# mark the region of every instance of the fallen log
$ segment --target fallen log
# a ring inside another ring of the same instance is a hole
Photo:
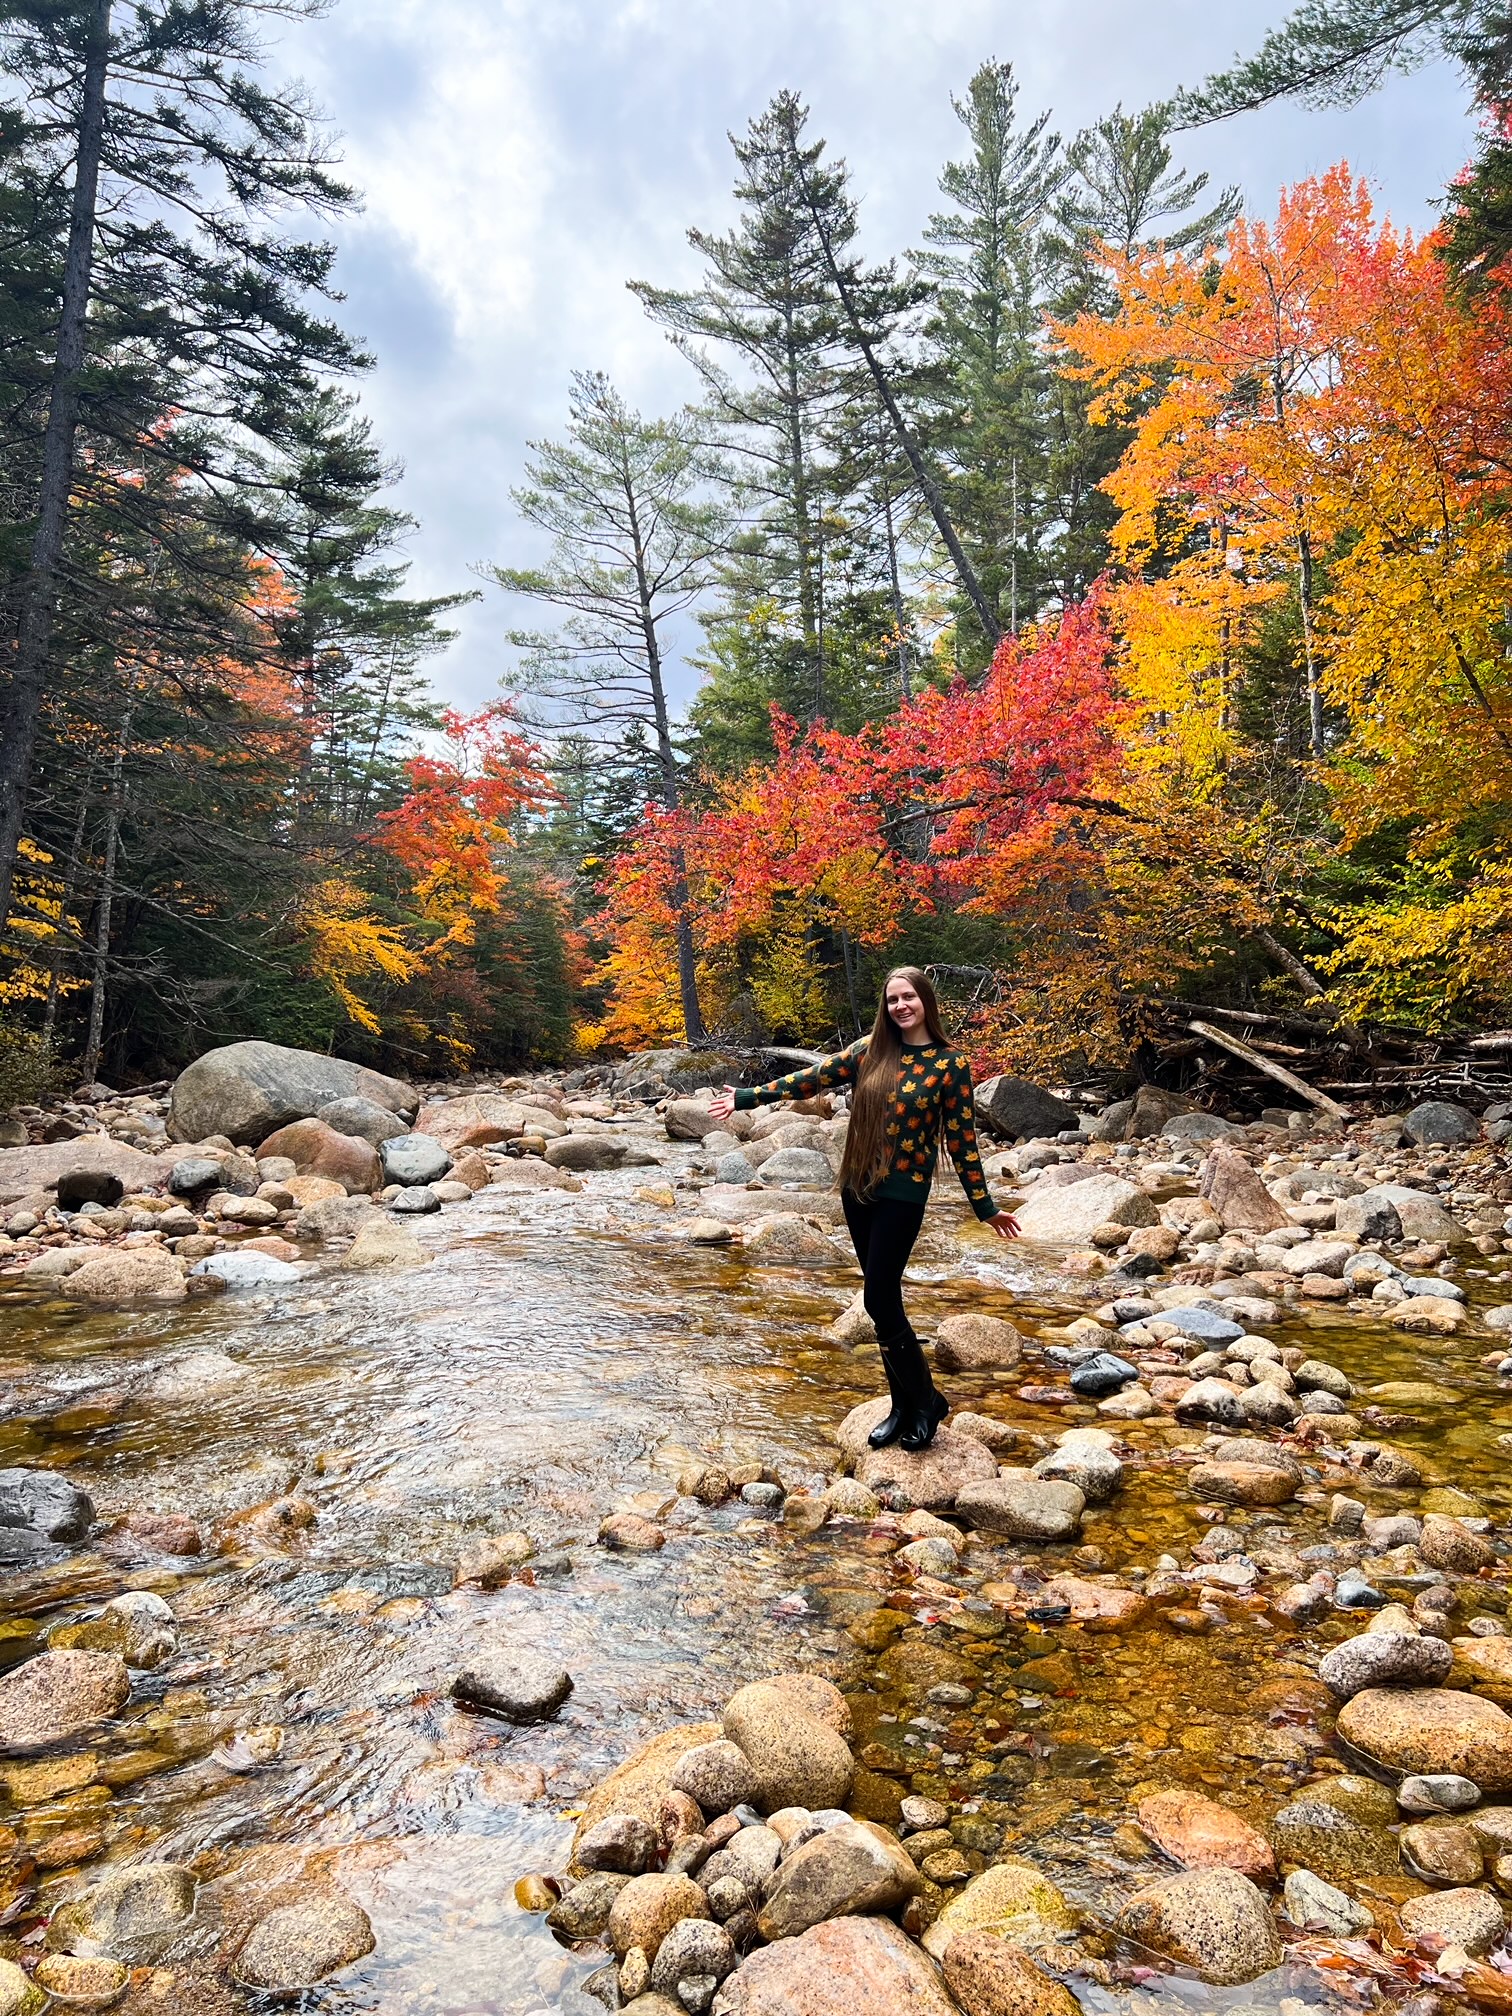
[[[1288,1069],[1260,1053],[1231,1033],[1202,1021],[1192,1021],[1186,1025],[1192,1033],[1216,1044],[1284,1086],[1320,1110],[1339,1120],[1348,1120],[1351,1116],[1347,1109],[1322,1092],[1318,1091]]]

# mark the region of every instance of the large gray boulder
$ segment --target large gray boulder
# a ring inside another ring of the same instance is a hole
[[[983,1081],[975,1090],[977,1122],[1000,1138],[1020,1140],[1047,1137],[1078,1128],[1078,1111],[1051,1093],[1027,1081],[1003,1074]]]
[[[333,1102],[352,1098],[368,1100],[408,1120],[418,1111],[419,1095],[411,1085],[343,1059],[260,1041],[243,1041],[209,1051],[181,1072],[173,1088],[169,1119],[169,1135],[177,1141],[198,1141],[219,1133],[236,1142],[255,1144],[295,1121],[312,1117]]]
[[[1404,1130],[1409,1141],[1418,1145],[1463,1145],[1478,1140],[1480,1132],[1480,1122],[1468,1109],[1454,1102],[1439,1100],[1429,1100],[1419,1104],[1408,1113],[1404,1122]]]
[[[1044,1191],[1038,1186],[1016,1213],[1022,1236],[1028,1241],[1084,1245],[1099,1226],[1109,1223],[1134,1227],[1158,1224],[1158,1212],[1152,1199],[1136,1185],[1116,1175],[1106,1174]]]
[[[1389,1224],[1380,1207],[1387,1206],[1394,1210],[1403,1238],[1453,1243],[1465,1240],[1466,1233],[1437,1196],[1406,1185],[1388,1183],[1376,1186],[1347,1201],[1349,1208],[1339,1223],[1340,1232],[1371,1222]]]

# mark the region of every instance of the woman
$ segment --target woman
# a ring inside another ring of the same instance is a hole
[[[754,1089],[727,1088],[710,1103],[711,1116],[720,1120],[739,1110],[787,1099],[804,1099],[833,1087],[854,1086],[840,1181],[844,1213],[863,1276],[863,1301],[875,1327],[892,1400],[892,1410],[868,1438],[875,1449],[898,1440],[906,1450],[926,1449],[949,1408],[936,1388],[902,1304],[901,1279],[923,1221],[941,1136],[975,1214],[1002,1237],[1018,1236],[1017,1221],[993,1202],[985,1181],[975,1136],[972,1082],[966,1058],[945,1036],[934,988],[921,970],[904,966],[888,973],[872,1033],[835,1056]]]

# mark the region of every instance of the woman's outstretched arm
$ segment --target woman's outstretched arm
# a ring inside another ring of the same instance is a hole
[[[781,1101],[811,1098],[823,1091],[854,1083],[858,1067],[866,1046],[865,1039],[815,1065],[803,1067],[783,1077],[754,1088],[727,1087],[711,1101],[710,1112],[716,1119],[727,1118],[732,1112]]]
[[[979,1151],[975,1127],[973,1087],[969,1065],[959,1054],[947,1065],[941,1093],[941,1115],[944,1144],[976,1217],[1008,1236],[1016,1236],[1017,1223],[1010,1214],[999,1210],[989,1190]]]

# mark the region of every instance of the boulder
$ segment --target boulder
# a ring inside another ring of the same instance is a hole
[[[827,1921],[796,1937],[782,1939],[751,1954],[725,1982],[713,2003],[712,2016],[885,2016],[955,2016],[955,2007],[930,1959],[887,1918],[851,1915]]]
[[[673,1775],[682,1757],[691,1749],[719,1740],[723,1733],[718,1722],[676,1726],[651,1739],[595,1786],[583,1803],[574,1842],[578,1841],[600,1820],[612,1814],[632,1814],[659,1826],[662,1803],[675,1789]]]
[[[194,1915],[197,1884],[192,1871],[175,1863],[137,1863],[108,1875],[54,1913],[48,1927],[47,1945],[54,1952],[86,1954],[104,1952],[132,1966],[149,1963],[156,1958]]]
[[[1031,1466],[1036,1477],[1062,1481],[1074,1485],[1088,1503],[1104,1503],[1113,1496],[1123,1479],[1123,1463],[1107,1448],[1080,1441],[1063,1444]]]
[[[1126,1628],[1142,1620],[1149,1608],[1146,1599],[1135,1591],[1123,1589],[1073,1576],[1059,1576],[1048,1581],[1038,1595],[1038,1601],[1054,1606],[1064,1605],[1070,1611],[1070,1621],[1090,1631],[1101,1632]]]
[[[94,1506],[88,1495],[56,1473],[46,1469],[0,1468],[0,1563],[19,1562],[85,1540],[95,1520]]]
[[[339,1133],[312,1116],[290,1124],[263,1139],[258,1149],[258,1160],[278,1155],[294,1161],[298,1176],[316,1176],[340,1183],[349,1194],[367,1194],[378,1188],[384,1179],[378,1151],[360,1137]]]
[[[0,1206],[9,1205],[44,1191],[54,1190],[64,1177],[89,1172],[112,1177],[122,1183],[124,1192],[151,1192],[163,1186],[172,1165],[122,1142],[99,1135],[87,1135],[49,1144],[0,1149]]]
[[[906,1451],[896,1443],[879,1451],[866,1447],[855,1464],[855,1480],[874,1494],[889,1486],[906,1496],[911,1506],[933,1511],[950,1510],[965,1487],[995,1478],[998,1464],[980,1441],[945,1426],[938,1429],[930,1446],[922,1451]],[[856,1422],[858,1414],[866,1416],[863,1437],[885,1417],[891,1403],[884,1397],[852,1411],[844,1427]]]
[[[432,1256],[409,1229],[374,1210],[361,1221],[351,1245],[338,1263],[344,1268],[355,1271],[374,1271],[412,1267],[427,1264]]]
[[[70,1299],[112,1304],[179,1302],[187,1297],[186,1265],[164,1247],[148,1247],[106,1250],[68,1275],[66,1292]]]
[[[985,1080],[975,1088],[975,1107],[979,1126],[1003,1140],[1024,1140],[1050,1137],[1079,1127],[1079,1111],[1061,1099],[1030,1082],[1002,1074]]]
[[[337,1892],[312,1896],[269,1913],[255,1925],[232,1962],[231,1978],[240,1985],[287,1995],[322,1982],[373,1951],[376,1941],[366,1912]]]
[[[1281,1204],[1270,1194],[1258,1173],[1240,1152],[1230,1146],[1216,1145],[1206,1157],[1199,1179],[1199,1195],[1208,1201],[1215,1216],[1226,1231],[1259,1233],[1284,1227],[1291,1222]]]
[[[48,1634],[48,1645],[53,1650],[82,1650],[117,1654],[131,1669],[152,1670],[177,1653],[179,1640],[173,1611],[163,1599],[150,1591],[129,1591],[109,1601],[96,1616],[74,1624],[57,1627]]]
[[[193,1276],[217,1279],[229,1290],[249,1290],[293,1284],[303,1278],[307,1270],[305,1266],[257,1252],[243,1250],[212,1255],[194,1264],[190,1271]]]
[[[663,1939],[679,1921],[708,1918],[708,1901],[702,1888],[685,1874],[650,1873],[634,1877],[617,1893],[609,1914],[607,1933],[616,1956],[622,1960],[631,1949],[638,1946],[654,1966]]]
[[[812,1148],[786,1145],[763,1159],[757,1170],[757,1180],[765,1187],[792,1186],[829,1189],[833,1182],[833,1172],[828,1156]]]
[[[1130,1939],[1193,1970],[1213,1985],[1237,1985],[1252,1981],[1281,1964],[1282,1949],[1266,1900],[1250,1878],[1231,1868],[1213,1868],[1168,1879],[1135,1892],[1119,1916],[1118,1929]]]
[[[1152,1199],[1134,1184],[1108,1173],[1043,1192],[1037,1188],[1015,1213],[1023,1238],[1033,1241],[1079,1245],[1088,1243],[1097,1227],[1108,1224],[1134,1227],[1159,1223],[1157,1209]]]
[[[258,1142],[293,1122],[311,1117],[333,1101],[353,1097],[369,1100],[404,1117],[413,1117],[419,1103],[418,1094],[406,1083],[337,1058],[260,1041],[243,1041],[212,1050],[187,1067],[174,1083],[168,1125],[172,1139],[194,1143],[219,1134],[238,1144]]]
[[[337,1132],[365,1140],[376,1149],[380,1149],[385,1141],[404,1135],[409,1130],[406,1121],[393,1110],[370,1099],[353,1096],[333,1101],[319,1108],[313,1116]]]
[[[1040,1950],[1057,1945],[1076,1928],[1076,1914],[1059,1889],[1030,1862],[1011,1857],[989,1867],[952,1898],[922,1936],[925,1949],[938,1958],[945,1958],[954,1939],[964,1933],[986,1931],[1027,1949]]]
[[[991,1932],[967,1932],[956,1935],[946,1952],[942,1968],[948,1985],[965,2016],[1081,2016],[1081,2005],[1064,1985],[1045,1974],[1028,1955]]]
[[[1029,1477],[996,1479],[964,1485],[955,1498],[956,1512],[977,1530],[1022,1540],[1065,1541],[1077,1536],[1086,1500],[1081,1490],[1069,1482]]]
[[[757,1782],[756,1806],[769,1813],[788,1806],[802,1806],[815,1810],[844,1805],[855,1767],[845,1736],[809,1710],[814,1705],[800,1692],[772,1682],[756,1682],[739,1689],[728,1702],[723,1713],[723,1734],[743,1752]]]
[[[69,1170],[60,1176],[57,1183],[57,1203],[62,1211],[73,1213],[88,1203],[110,1208],[119,1203],[125,1187],[119,1176],[99,1169],[86,1167]]]
[[[1456,1518],[1442,1514],[1430,1514],[1423,1520],[1418,1550],[1423,1560],[1431,1566],[1454,1573],[1470,1575],[1495,1564],[1496,1550],[1489,1540]]]
[[[1389,1631],[1367,1631],[1333,1648],[1320,1662],[1319,1675],[1338,1700],[1347,1700],[1369,1688],[1396,1686],[1423,1688],[1437,1687],[1448,1677],[1454,1656],[1451,1646],[1442,1639],[1413,1632]]]
[[[1231,1868],[1257,1881],[1273,1879],[1276,1862],[1268,1839],[1257,1827],[1230,1808],[1187,1788],[1173,1788],[1148,1795],[1138,1803],[1137,1816],[1140,1827],[1166,1855],[1188,1870]]]
[[[589,1871],[610,1871],[627,1875],[640,1875],[656,1867],[660,1860],[662,1843],[658,1828],[636,1815],[611,1814],[598,1822],[579,1838],[574,1852],[578,1864]]]
[[[527,1114],[518,1100],[498,1094],[474,1093],[430,1103],[415,1117],[415,1126],[454,1153],[463,1148],[474,1148],[520,1138],[527,1130]]]
[[[1215,1502],[1247,1506],[1275,1506],[1287,1502],[1295,1495],[1299,1480],[1296,1474],[1280,1467],[1250,1462],[1220,1461],[1195,1465],[1189,1476],[1191,1487],[1198,1496]]]
[[[911,1895],[919,1882],[916,1867],[894,1837],[867,1821],[851,1820],[817,1836],[786,1856],[767,1888],[766,1899],[756,1922],[767,1942],[798,1935],[821,1922],[846,1915],[890,1912]]]
[[[1362,1215],[1368,1204],[1384,1203],[1393,1207],[1403,1238],[1450,1244],[1461,1242],[1465,1237],[1465,1231],[1435,1195],[1405,1185],[1380,1184],[1359,1194],[1358,1198],[1349,1200]],[[1353,1228],[1356,1219],[1352,1215],[1349,1225],[1335,1223],[1340,1233]]]
[[[384,1183],[408,1186],[424,1186],[442,1180],[452,1166],[452,1155],[436,1137],[417,1131],[388,1139],[378,1145]]]
[[[941,1369],[966,1372],[984,1370],[1013,1369],[1021,1362],[1023,1348],[1021,1335],[1010,1322],[984,1314],[968,1313],[947,1317],[938,1327],[935,1346],[935,1362]]]
[[[1512,1791],[1512,1718],[1492,1701],[1455,1690],[1372,1688],[1357,1694],[1339,1711],[1337,1734],[1360,1754],[1392,1772],[1412,1775],[1452,1773],[1469,1777],[1486,1792]]]
[[[1376,1188],[1338,1201],[1335,1212],[1334,1229],[1341,1235],[1363,1242],[1381,1242],[1399,1239],[1402,1235],[1401,1220],[1395,1205]]]
[[[326,1242],[353,1236],[376,1214],[370,1199],[364,1196],[349,1196],[338,1186],[332,1186],[335,1193],[306,1204],[301,1208],[293,1230],[298,1238]],[[294,1179],[314,1181],[319,1179]]]
[[[1466,1145],[1479,1139],[1481,1122],[1468,1109],[1453,1102],[1429,1099],[1408,1111],[1403,1124],[1403,1131],[1410,1142],[1416,1145]]]
[[[532,1723],[553,1715],[573,1690],[571,1675],[548,1659],[525,1652],[484,1649],[474,1654],[453,1681],[451,1691],[455,1699],[514,1723]]]

